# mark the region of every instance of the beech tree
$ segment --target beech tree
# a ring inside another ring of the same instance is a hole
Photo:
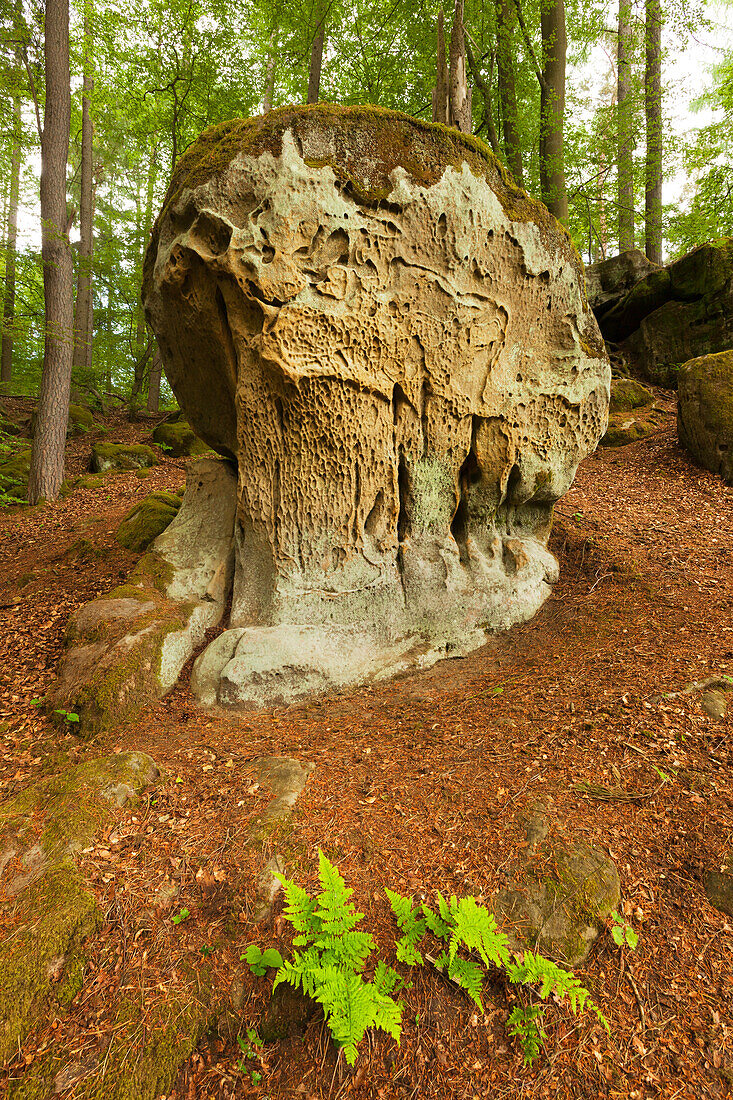
[[[76,302],[74,321],[74,352],[72,369],[84,370],[91,375],[93,326],[92,273],[93,253],[93,208],[94,200],[93,177],[93,129],[90,108],[94,82],[91,61],[92,37],[89,4],[86,0],[83,18],[83,44],[82,129],[80,174],[81,178],[80,211],[80,238],[78,254]]]
[[[617,154],[618,206],[618,247],[620,253],[634,248],[634,231],[635,227],[633,153],[633,127],[631,91],[631,9],[630,0],[619,0],[618,15],[617,76],[617,107],[618,129]]]
[[[661,0],[645,0],[645,25],[646,47],[645,83],[646,147],[645,178],[645,248],[647,258],[656,263],[663,263],[662,230],[663,135],[662,130],[662,87],[661,76],[662,54],[661,41],[662,13]]]

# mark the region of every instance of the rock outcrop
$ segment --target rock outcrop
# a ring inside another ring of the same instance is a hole
[[[220,622],[231,590],[233,572],[236,478],[227,461],[202,458],[191,465],[184,499],[175,517],[140,560],[126,584],[80,608],[72,617],[67,628],[67,650],[46,701],[52,709],[66,709],[79,714],[81,733],[88,736],[134,717],[143,706],[166,695],[177,681],[184,665],[203,641],[206,631]]]
[[[598,301],[596,309],[603,337],[623,359],[631,373],[663,386],[676,386],[679,367],[690,359],[725,350],[733,346],[733,238],[725,237],[702,245],[665,267],[655,268],[636,282],[629,292],[611,304]]]
[[[625,297],[640,280],[661,267],[651,261],[638,249],[632,249],[585,267],[587,298],[600,324],[604,315]]]
[[[188,423],[177,416],[176,419],[169,419],[158,425],[152,434],[152,441],[161,446],[174,457],[188,457],[206,453],[209,449],[205,443],[196,435]]]
[[[116,539],[123,547],[134,552],[142,552],[165,530],[175,517],[181,504],[180,496],[173,493],[161,491],[151,493],[133,506],[123,519],[117,531]]]
[[[582,266],[564,229],[513,183],[482,143],[450,130],[379,109],[318,107],[277,110],[260,119],[227,123],[206,131],[179,162],[147,253],[144,300],[173,390],[192,427],[211,447],[239,462],[237,561],[230,626],[237,633],[214,643],[231,654],[219,673],[219,702],[266,703],[345,684],[482,643],[486,629],[502,629],[531,616],[548,596],[557,566],[546,547],[554,502],[568,489],[579,461],[594,449],[606,426],[610,366],[584,296]]]
[[[721,475],[727,484],[733,484],[733,349],[715,354],[702,356],[684,364],[679,373],[678,398],[678,435],[680,443],[699,465]]]
[[[150,447],[140,444],[97,443],[92,448],[90,462],[90,471],[97,473],[101,473],[111,470],[134,470],[148,468],[158,464],[158,460],[154,452]]]

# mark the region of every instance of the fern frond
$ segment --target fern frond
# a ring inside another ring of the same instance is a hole
[[[610,1029],[608,1022],[591,998],[589,992],[572,972],[563,968],[541,955],[525,951],[523,959],[507,966],[507,973],[511,982],[539,986],[539,993],[545,1001],[550,995],[556,996],[560,1001],[567,1002],[575,1015],[586,1009],[593,1012],[609,1031]]]
[[[385,887],[385,892],[403,935],[396,942],[396,953],[398,961],[411,965],[423,965],[423,958],[417,946],[424,936],[427,926],[425,920],[418,918],[413,907],[411,898],[403,897]]]
[[[379,960],[377,964],[373,978],[372,983],[379,994],[387,996],[404,985],[403,979],[394,969],[386,965],[383,960]]]
[[[465,960],[457,955],[451,960],[448,955],[448,976],[465,990],[483,1014],[483,1006],[481,998],[481,993],[483,982],[483,972],[477,963],[470,960]]]
[[[373,937],[370,933],[362,932],[347,932],[328,935],[324,927],[322,934],[314,941],[313,946],[324,953],[324,962],[337,963],[355,971],[362,970],[375,944]]]
[[[452,930],[451,926],[447,923],[423,902],[422,908],[426,925],[430,932],[437,938],[448,942]]]
[[[455,896],[450,900],[450,915],[453,926],[449,944],[449,957],[455,959],[459,945],[478,953],[487,967],[492,963],[499,968],[504,967],[510,959],[508,936],[499,931],[494,916],[471,896],[463,898],[457,903]]]
[[[317,936],[320,930],[320,921],[316,915],[317,900],[309,898],[306,890],[277,872],[275,876],[283,886],[286,904],[283,910],[283,914],[289,921],[298,934],[294,940],[295,946],[305,946]]]
[[[539,1052],[542,1041],[546,1038],[546,1034],[540,1025],[545,1011],[543,1006],[525,1007],[517,1005],[512,1010],[507,1022],[507,1030],[509,1034],[519,1039],[523,1052],[523,1058],[525,1065],[531,1066]]]

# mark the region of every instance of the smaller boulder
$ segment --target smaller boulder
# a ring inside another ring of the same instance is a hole
[[[598,318],[602,317],[634,287],[636,283],[659,268],[638,249],[632,249],[586,267],[585,271],[588,302]]]
[[[177,417],[173,422],[170,418],[158,425],[152,434],[152,440],[173,457],[183,457],[203,454],[209,452],[208,446],[193,431],[189,424],[184,420]]]
[[[527,854],[515,869],[508,887],[495,895],[489,906],[517,948],[531,947],[566,965],[574,966],[585,960],[609,916],[620,903],[620,880],[616,865],[604,851],[584,843],[547,840],[548,826],[543,807],[538,807],[527,820]]]
[[[653,393],[645,386],[633,379],[623,378],[612,380],[608,428],[601,441],[601,446],[612,447],[619,447],[646,437],[652,434],[665,424],[668,415],[656,405]]]
[[[150,447],[140,444],[97,443],[92,448],[90,463],[90,471],[97,473],[112,470],[133,470],[157,465],[158,461],[154,452]]]
[[[17,452],[0,464],[0,495],[19,500],[26,500],[28,483],[30,468],[31,452],[30,447]]]
[[[719,869],[706,872],[703,880],[705,892],[711,905],[729,916],[733,917],[733,852],[728,852],[722,858]]]
[[[697,464],[722,476],[727,485],[733,484],[733,350],[702,356],[687,362],[680,368],[678,386],[678,411],[677,422],[679,443],[686,449]]]
[[[79,404],[71,404],[69,407],[69,416],[67,428],[67,435],[78,435],[98,430],[102,427],[96,422],[92,413],[87,407]]]
[[[174,494],[162,491],[150,494],[137,503],[126,515],[119,526],[116,537],[119,544],[125,548],[137,553],[146,550],[153,540],[167,528],[177,513],[182,499]]]

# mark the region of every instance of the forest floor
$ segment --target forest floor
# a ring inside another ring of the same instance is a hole
[[[32,1033],[0,1080],[0,1093],[54,1044],[100,1066],[121,995],[135,988],[150,1011],[185,985],[185,975],[204,958],[214,987],[234,996],[242,1031],[257,1027],[268,1001],[269,980],[253,976],[238,957],[248,942],[288,949],[287,926],[278,914],[259,927],[248,923],[256,871],[245,831],[266,800],[248,767],[261,754],[286,755],[316,764],[285,837],[289,873],[311,891],[316,885],[318,848],[337,864],[387,962],[394,964],[395,931],[383,887],[431,900],[436,891],[487,898],[506,883],[506,872],[526,842],[522,819],[539,799],[548,810],[552,835],[568,834],[608,850],[620,870],[624,911],[641,937],[635,953],[620,950],[605,931],[578,973],[609,1020],[611,1030],[552,1005],[543,1050],[531,1069],[505,1030],[512,994],[501,982],[487,983],[482,1015],[462,992],[426,966],[404,992],[402,1046],[378,1032],[369,1038],[353,1072],[337,1057],[318,1016],[305,1029],[243,1058],[231,1032],[211,1033],[182,1068],[169,1100],[236,1097],[664,1097],[670,1100],[729,1096],[733,1086],[733,924],[707,902],[701,879],[733,847],[732,720],[712,721],[686,686],[712,675],[733,674],[733,491],[680,452],[671,420],[669,429],[618,450],[600,450],[581,465],[573,488],[558,505],[552,545],[561,565],[559,584],[538,616],[460,660],[290,709],[240,714],[201,711],[185,684],[135,722],[87,744],[53,726],[33,704],[53,680],[68,617],[78,606],[118,584],[137,560],[114,541],[117,524],[133,502],[153,490],[183,485],[187,461],[166,458],[144,478],[121,472],[41,509],[16,508],[0,514],[0,799],[69,761],[133,747],[150,753],[163,770],[159,784],[81,859],[107,919],[93,946],[83,988],[69,1008]],[[636,801],[598,801],[575,789],[582,780],[630,791]],[[150,428],[110,417],[110,440],[146,441]],[[86,469],[91,439],[70,440],[68,465],[73,475]],[[154,902],[165,885],[178,888],[173,911]],[[174,925],[180,906],[190,916]]]

